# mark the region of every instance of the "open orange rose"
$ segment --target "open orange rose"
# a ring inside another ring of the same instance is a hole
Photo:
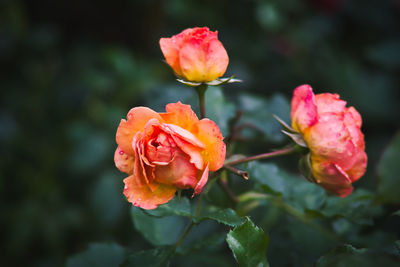
[[[217,125],[209,119],[199,119],[189,106],[179,102],[166,105],[166,113],[158,113],[146,107],[137,107],[130,110],[127,116],[128,120],[122,119],[119,125],[116,135],[116,140],[118,147],[115,152],[114,159],[116,165],[119,170],[130,175],[124,181],[125,186],[124,193],[130,203],[136,206],[146,209],[154,209],[159,205],[167,202],[173,198],[177,189],[194,189],[194,194],[199,194],[207,181],[209,170],[215,171],[222,167],[225,159],[225,146],[222,135]]]
[[[177,75],[188,81],[195,82],[210,82],[222,76],[225,72],[227,68],[229,60],[227,53],[221,42],[218,40],[217,31],[213,32],[206,27],[201,28],[190,28],[185,30],[179,34],[169,38],[161,38],[159,42],[163,54],[167,62]]]
[[[366,170],[367,162],[367,157],[365,150],[364,137],[360,129],[362,123],[360,114],[352,107],[346,108],[346,102],[339,99],[339,95],[326,93],[314,95],[312,89],[309,85],[303,85],[295,88],[291,106],[292,127],[302,135],[305,142],[310,150],[310,160],[312,179],[318,184],[327,190],[339,196],[344,197],[350,194],[353,190],[352,183],[362,177]]]

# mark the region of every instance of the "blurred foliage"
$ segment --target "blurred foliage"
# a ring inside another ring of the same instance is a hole
[[[171,247],[192,220],[197,224],[171,259],[173,266],[234,266],[234,259],[225,238],[228,232],[241,243],[240,232],[249,231],[255,235],[255,242],[268,246],[267,257],[270,266],[348,266],[389,265],[398,263],[399,217],[399,178],[400,64],[399,48],[400,2],[396,0],[381,1],[311,0],[298,1],[260,0],[210,1],[161,0],[133,1],[38,1],[4,0],[0,2],[0,51],[1,73],[0,138],[1,150],[0,175],[1,239],[2,263],[6,266],[106,266],[119,264],[148,266],[164,265],[172,255]],[[114,167],[115,132],[120,120],[134,106],[145,105],[162,112],[166,103],[177,101],[191,104],[197,111],[197,99],[193,91],[176,82],[158,47],[158,38],[176,34],[184,28],[203,25],[217,31],[231,59],[227,74],[243,79],[244,83],[212,88],[207,92],[207,115],[217,122],[229,142],[229,154],[241,153],[250,155],[265,152],[289,143],[289,139],[279,132],[280,126],[272,117],[272,113],[289,122],[289,102],[293,88],[303,83],[310,83],[316,92],[337,92],[361,113],[369,163],[366,175],[357,183],[355,192],[346,199],[336,198],[298,176],[296,156],[244,165],[250,172],[249,182],[223,172],[223,177],[242,201],[237,207],[211,179],[204,198],[204,204],[213,203],[198,216],[193,216],[193,207],[198,199],[188,201],[185,194],[177,201],[148,213],[130,207],[122,193],[124,175]],[[239,263],[244,259],[238,246],[232,250]],[[265,251],[252,251],[264,264]],[[256,234],[262,232],[270,237],[261,237]],[[241,215],[248,215],[251,220],[243,219]]]

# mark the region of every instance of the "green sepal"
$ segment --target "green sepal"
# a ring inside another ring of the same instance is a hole
[[[312,174],[311,159],[311,154],[309,153],[305,155],[299,160],[299,168],[303,176],[309,181],[315,183],[315,180]]]
[[[207,85],[214,86],[218,86],[229,83],[242,82],[242,80],[238,79],[234,79],[234,76],[232,76],[228,78],[218,78],[212,81],[206,83]]]
[[[206,84],[212,86],[217,86],[229,83],[242,82],[242,80],[238,79],[234,79],[234,76],[230,76],[232,77],[224,78],[218,78],[212,81],[203,83],[204,82],[193,82],[182,79],[177,79],[177,81],[181,83],[190,87],[196,87],[202,84]]]
[[[271,115],[288,131],[294,133],[295,133],[297,132],[284,121],[276,115],[274,114]]]
[[[284,130],[281,130],[281,132],[288,136],[297,144],[302,147],[308,147],[301,134],[297,133],[291,133]]]

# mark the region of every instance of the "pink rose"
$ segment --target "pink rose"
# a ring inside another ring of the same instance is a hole
[[[146,209],[154,209],[159,205],[167,202],[173,198],[177,189],[194,189],[194,194],[199,194],[207,181],[209,170],[215,171],[222,167],[225,159],[225,146],[222,135],[217,125],[212,121],[208,119],[199,120],[189,105],[178,102],[166,105],[166,113],[158,113],[146,107],[137,107],[130,110],[127,116],[128,120],[122,119],[116,134],[116,140],[118,147],[115,152],[114,159],[117,169],[130,175],[124,181],[125,185],[124,194],[133,205]]]
[[[170,38],[161,38],[159,42],[163,54],[167,62],[177,75],[188,81],[195,82],[207,82],[212,81],[222,76],[225,72],[227,68],[229,60],[227,53],[221,42],[218,40],[217,31],[213,32],[206,27],[201,28],[190,28]]]
[[[365,150],[364,137],[360,129],[362,123],[360,114],[352,107],[347,108],[345,101],[341,100],[337,94],[331,94],[327,93],[314,95],[312,89],[309,85],[303,85],[296,88],[294,91],[291,107],[292,127],[302,135],[305,142],[310,150],[310,154],[312,179],[318,184],[327,190],[339,196],[344,197],[350,194],[353,190],[352,183],[362,177],[366,170],[367,162],[367,157]]]

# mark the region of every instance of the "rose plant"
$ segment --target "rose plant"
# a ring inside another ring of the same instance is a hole
[[[247,141],[241,134],[242,129],[260,131],[259,126],[247,121],[241,122],[241,115],[246,112],[246,107],[226,119],[229,126],[229,135],[225,143],[218,125],[206,117],[205,94],[209,86],[227,83],[220,79],[227,69],[229,60],[226,50],[215,33],[204,27],[187,29],[170,38],[161,38],[159,44],[167,63],[182,80],[177,80],[195,89],[199,96],[200,120],[190,106],[180,102],[166,104],[166,112],[160,113],[146,107],[135,107],[128,112],[127,118],[120,121],[116,134],[117,148],[114,155],[114,161],[117,168],[129,175],[123,181],[125,186],[123,193],[133,206],[132,211],[135,226],[151,244],[161,245],[155,249],[133,254],[127,260],[124,266],[136,266],[144,261],[149,266],[163,266],[172,258],[192,230],[204,220],[214,220],[231,228],[226,236],[226,242],[240,266],[269,266],[265,255],[269,240],[262,228],[255,225],[249,216],[260,217],[266,214],[264,227],[284,219],[277,210],[288,214],[304,226],[337,243],[353,219],[352,214],[368,216],[373,203],[369,195],[359,191],[353,193],[353,183],[364,175],[367,165],[361,115],[354,107],[346,107],[347,103],[336,94],[326,93],[314,94],[310,85],[301,85],[294,90],[291,105],[291,127],[278,118],[286,129],[281,131],[291,137],[295,143],[273,151],[246,157],[235,145],[237,140]],[[301,169],[309,182],[281,169],[278,165],[258,163],[262,160],[294,153],[301,154]],[[163,216],[188,218],[189,222],[185,230],[165,241],[159,239],[177,228],[175,224],[167,226],[156,224]],[[178,252],[198,251],[215,241],[210,239]],[[255,105],[260,109],[269,108],[268,103],[247,98],[247,106]],[[237,175],[250,181],[240,180],[240,190],[232,190],[231,182]],[[216,201],[209,195],[216,183],[221,187],[214,195],[229,201]],[[328,227],[321,223],[322,219],[341,218]],[[345,246],[346,252],[350,251],[352,255],[366,252]],[[282,232],[294,232],[294,238],[303,234],[304,230],[294,231],[284,228]],[[187,199],[187,191],[173,199],[177,191],[190,190],[191,200]],[[334,234],[331,228],[340,229]],[[223,102],[218,108],[224,109]],[[363,217],[361,223],[368,221]],[[207,190],[201,191],[207,184]]]

